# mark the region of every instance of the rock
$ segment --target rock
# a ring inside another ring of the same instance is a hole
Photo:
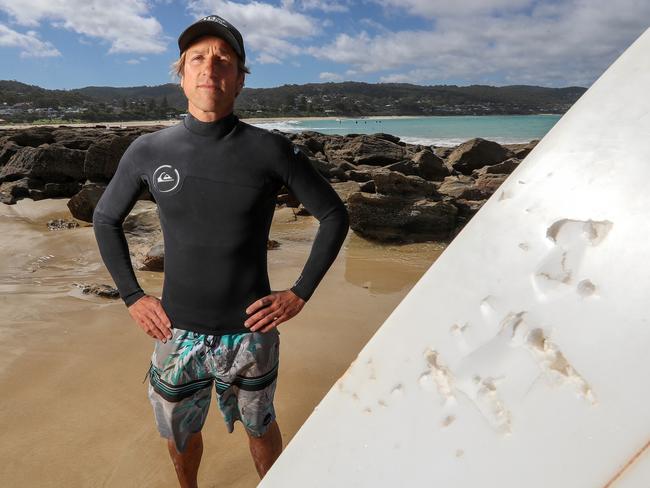
[[[82,187],[80,191],[73,196],[68,202],[67,205],[73,217],[86,222],[92,222],[92,218],[94,210],[106,186],[105,184],[87,183]]]
[[[484,198],[483,192],[475,186],[475,180],[469,176],[461,175],[446,177],[442,183],[438,188],[438,193],[445,195],[450,196],[456,199],[476,200],[480,200]]]
[[[19,199],[29,197],[29,187],[28,182],[29,178],[25,177],[14,181],[5,181],[0,184],[0,202],[7,204],[15,204]]]
[[[164,271],[164,241],[161,239],[153,245],[149,250],[144,257],[141,270],[158,271]]]
[[[359,185],[359,191],[361,191],[367,193],[376,193],[376,187],[375,182],[372,180],[363,183]]]
[[[70,219],[63,219],[60,218],[56,219],[50,219],[47,223],[48,230],[54,231],[59,230],[75,228],[79,227],[79,223],[74,220]]]
[[[511,158],[499,163],[489,166],[485,166],[479,169],[475,169],[472,173],[472,176],[477,177],[484,174],[509,174],[520,164],[520,160],[516,158]]]
[[[47,126],[37,126],[32,128],[22,129],[15,132],[9,139],[17,144],[17,145],[25,147],[37,147],[44,144],[51,144],[55,142],[55,139],[53,134],[54,128]]]
[[[27,178],[30,186],[29,197],[35,200],[39,200],[47,198],[56,198],[73,196],[81,190],[82,184],[79,182],[53,183],[53,182],[43,184],[42,180]]]
[[[497,174],[483,174],[478,177],[475,182],[474,186],[483,196],[483,198],[489,198],[499,187],[508,176],[509,175]]]
[[[83,164],[85,177],[91,181],[104,182],[108,182],[112,177],[124,152],[131,143],[137,138],[138,134],[134,132],[127,134],[105,133],[94,142],[87,150]]]
[[[539,142],[540,141],[535,139],[528,143],[520,144],[504,144],[503,146],[511,150],[513,154],[517,159],[522,160],[526,157]]]
[[[418,176],[410,175],[403,175],[402,173],[394,171],[389,171],[382,173],[376,173],[373,179],[375,183],[376,192],[383,194],[407,196],[418,195],[423,196],[437,200],[441,200],[434,184]]]
[[[71,149],[86,150],[97,140],[100,135],[104,133],[103,131],[99,132],[93,129],[76,129],[60,127],[51,132],[55,142],[66,147]]]
[[[17,151],[11,158],[0,170],[0,180],[15,180],[25,176],[36,178],[49,182],[84,181],[84,167],[85,151],[70,149],[58,144],[45,144],[37,147],[24,147]]]
[[[418,175],[427,180],[438,181],[442,181],[446,177],[450,175],[450,172],[442,158],[439,157],[429,150],[423,150],[416,153],[413,158],[414,167]]]
[[[456,147],[452,147],[440,146],[442,147],[431,146],[431,149],[435,155],[439,157],[444,160],[445,159],[452,153],[455,148]]]
[[[20,149],[22,147],[12,141],[9,140],[0,146],[0,167],[4,166]]]
[[[390,171],[397,171],[405,175],[419,175],[417,169],[414,164],[412,160],[408,159],[403,160],[383,166],[381,167]]]
[[[115,299],[120,297],[118,291],[115,287],[105,284],[95,284],[73,283],[73,286],[79,287],[84,294],[94,294],[98,296],[108,298]]]
[[[401,139],[397,136],[391,134],[383,133],[373,133],[375,134],[371,134],[371,137],[382,139],[395,143],[399,143]]]
[[[458,217],[459,223],[465,222],[470,220],[483,205],[487,200],[477,200],[455,199],[454,204],[458,209]]]
[[[406,150],[402,146],[387,140],[366,135],[361,135],[350,140],[337,141],[335,142],[330,141],[324,146],[324,151],[330,161],[333,159],[343,159],[356,164],[370,164],[379,166],[399,161],[406,158]]]
[[[348,201],[348,207],[350,218],[350,227],[357,233],[367,238],[389,242],[417,242],[429,240],[445,240],[455,227],[457,211],[456,207],[448,202],[434,201],[424,198],[407,198],[394,195],[371,194],[358,192],[351,195]]]
[[[481,138],[476,138],[465,142],[457,147],[447,158],[448,164],[461,173],[467,175],[471,174],[473,170],[488,165],[499,163],[513,156],[512,152],[495,142],[486,140]]]
[[[374,177],[375,173],[371,171],[367,170],[359,170],[355,169],[353,170],[349,170],[344,173],[347,180],[358,182],[366,182],[372,180]]]
[[[339,196],[344,203],[346,202],[351,194],[361,190],[362,186],[358,183],[354,181],[348,181],[344,182],[338,183],[333,183],[332,186]]]

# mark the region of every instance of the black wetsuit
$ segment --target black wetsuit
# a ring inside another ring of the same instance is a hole
[[[163,291],[161,303],[173,327],[209,334],[251,332],[242,324],[249,316],[245,310],[253,301],[271,293],[267,268],[267,240],[279,190],[284,184],[320,223],[310,254],[300,275],[291,288],[301,298],[308,300],[337,256],[349,229],[349,218],[345,205],[327,180],[318,172],[304,153],[285,136],[241,122],[233,112],[215,122],[203,122],[188,113],[183,121],[171,127],[139,136],[125,151],[114,175],[96,206],[93,217],[94,230],[102,258],[112,277],[125,304],[129,306],[146,294],[138,284],[121,224],[135,204],[140,193],[148,187],[158,205],[165,250]]]

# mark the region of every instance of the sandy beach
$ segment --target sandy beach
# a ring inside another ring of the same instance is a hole
[[[113,283],[101,261],[91,225],[80,221],[81,227],[50,232],[45,224],[51,218],[71,218],[64,199],[21,200],[15,205],[0,205],[2,276],[2,318],[0,322],[0,384],[5,392],[0,423],[2,433],[0,478],[3,486],[76,487],[178,487],[164,438],[159,437],[143,380],[155,342],[131,320],[122,301],[83,295],[74,283]],[[442,251],[442,245],[428,243],[399,246],[372,244],[350,231],[337,260],[300,314],[281,325],[281,358],[275,407],[285,446],[377,329]],[[240,422],[232,435],[227,434],[213,391],[210,411],[203,431],[205,447],[198,480],[201,487],[255,487],[259,480],[249,454],[247,437]],[[301,271],[319,223],[312,217],[295,218],[291,208],[276,211],[270,237],[281,242],[279,249],[269,251],[269,273],[273,290],[288,288]],[[162,293],[162,273],[135,271],[145,292],[158,296]]]

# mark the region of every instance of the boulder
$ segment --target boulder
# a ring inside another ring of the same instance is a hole
[[[344,203],[348,200],[349,196],[353,193],[360,191],[361,185],[354,181],[345,181],[347,182],[333,183],[332,186],[339,196]]]
[[[68,208],[74,218],[87,222],[92,222],[92,217],[96,206],[107,185],[89,182],[84,185],[67,203]]]
[[[425,198],[407,198],[394,195],[373,194],[358,192],[351,195],[348,201],[348,209],[350,217],[350,227],[358,234],[367,238],[387,242],[417,242],[431,240],[446,240],[455,227],[457,211],[455,206],[447,202],[435,201]]]
[[[414,167],[418,175],[427,180],[440,181],[445,180],[443,179],[451,174],[443,159],[429,150],[425,149],[416,153],[413,158]]]
[[[480,168],[484,166],[499,163],[513,156],[511,151],[497,143],[480,138],[476,138],[467,141],[460,145],[451,152],[447,159],[448,164],[455,170],[466,175],[470,175],[474,169]]]
[[[22,147],[0,170],[0,180],[9,181],[18,179],[26,176],[50,182],[84,181],[84,167],[85,151],[73,149],[57,144],[44,144],[37,147]]]
[[[403,146],[391,141],[381,138],[365,135],[361,135],[348,140],[329,141],[324,147],[324,151],[330,161],[334,159],[342,159],[357,164],[368,164],[380,166],[396,162],[406,158],[407,153]]]
[[[417,195],[426,197],[440,201],[440,196],[436,190],[435,184],[418,176],[410,175],[405,175],[399,172],[392,171],[381,173],[376,173],[373,179],[375,183],[376,192],[382,194],[391,195],[410,196]]]
[[[101,182],[108,182],[112,177],[124,152],[128,147],[139,135],[134,132],[127,134],[119,134],[108,132],[98,138],[88,149],[85,153],[84,166],[84,176],[92,181]]]
[[[489,166],[485,166],[472,172],[472,176],[477,177],[484,174],[510,174],[520,164],[520,160],[516,158],[510,158],[498,164]]]
[[[446,177],[442,183],[437,189],[440,194],[449,196],[455,199],[480,200],[484,198],[484,195],[480,189],[476,188],[474,179],[469,176],[460,175]]]

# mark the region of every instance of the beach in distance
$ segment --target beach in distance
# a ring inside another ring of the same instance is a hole
[[[398,137],[404,142],[411,144],[433,145],[443,147],[455,146],[475,137],[479,137],[503,144],[519,144],[541,139],[560,118],[561,114],[536,114],[534,115],[455,115],[433,116],[371,116],[354,118],[333,116],[298,117],[242,118],[245,122],[270,130],[274,129],[289,133],[305,131],[313,131],[331,135],[387,133]],[[119,121],[76,124],[63,124],[75,127],[88,127],[103,126],[113,128],[120,128],[143,126],[171,126],[179,123],[181,119],[169,120]],[[28,124],[15,124],[13,125],[0,125],[0,129],[33,127]],[[41,124],[47,126],[58,126],[62,124]]]

